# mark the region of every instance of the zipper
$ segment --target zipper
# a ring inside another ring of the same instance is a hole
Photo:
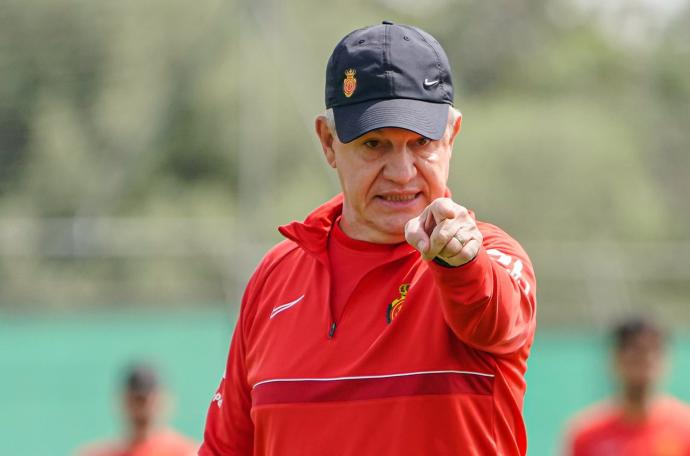
[[[335,309],[333,307],[333,283],[331,259],[326,251],[312,254],[325,270],[327,289],[327,304],[329,320],[327,335],[328,340],[334,339],[338,323],[344,316],[356,289],[360,286],[361,282],[366,279],[366,274],[358,279],[351,292],[340,311],[340,315],[336,315]],[[410,253],[405,251],[403,254],[396,255],[396,257],[374,267],[368,273],[381,267],[387,266],[391,263],[399,261]],[[330,232],[327,236],[331,236]]]
[[[337,328],[337,320],[336,313],[333,308],[333,285],[332,270],[329,258],[326,268],[328,288],[328,309],[330,320],[327,336],[329,340],[333,339],[335,333]]]
[[[338,315],[333,308],[332,288],[333,284],[331,263],[330,265],[330,258],[325,272],[327,272],[328,294],[328,309],[330,318],[330,322],[327,335],[329,340],[333,339],[337,328],[338,322],[342,320],[356,291],[360,285],[366,278],[366,274],[363,276],[356,282]],[[387,266],[391,263],[401,260],[405,256],[403,256],[376,266],[367,273],[370,273],[378,268]],[[421,268],[417,268],[412,275],[410,282],[419,276]],[[409,276],[406,274],[405,279]]]

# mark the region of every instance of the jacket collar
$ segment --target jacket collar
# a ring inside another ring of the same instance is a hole
[[[329,264],[328,249],[328,241],[331,230],[342,212],[344,198],[342,192],[313,211],[303,222],[295,221],[279,227],[279,231],[282,235],[298,244],[304,250],[315,257],[324,264]],[[391,253],[389,261],[393,261],[401,257],[415,252],[414,248],[403,241]]]
[[[343,194],[340,193],[311,212],[303,222],[298,221],[294,221],[286,225],[280,226],[278,229],[282,235],[298,244],[306,251],[327,262],[327,248],[328,238],[330,231],[338,217],[342,213],[343,201]]]
[[[314,256],[319,260],[327,264],[328,262],[328,255],[327,250],[329,234],[335,222],[342,212],[344,196],[341,192],[334,197],[311,212],[303,222],[297,221],[278,227],[279,232],[285,237],[293,241],[306,251]],[[403,242],[400,249],[396,249],[396,254],[392,255],[395,258],[408,253],[412,253],[414,249]],[[451,195],[450,191],[446,189],[445,196],[450,197]],[[474,214],[470,212],[473,218]]]

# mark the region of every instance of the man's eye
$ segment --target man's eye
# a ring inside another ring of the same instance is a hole
[[[372,149],[376,148],[380,145],[380,141],[376,140],[369,140],[364,143],[364,145],[367,147]]]
[[[430,143],[432,141],[428,138],[424,137],[420,137],[417,141],[417,145],[420,146],[424,146]]]

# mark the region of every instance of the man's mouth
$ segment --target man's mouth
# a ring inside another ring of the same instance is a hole
[[[417,198],[418,195],[420,195],[420,192],[415,193],[385,194],[377,196],[387,202],[400,203],[409,202]]]

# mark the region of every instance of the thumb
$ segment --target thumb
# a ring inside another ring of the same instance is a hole
[[[429,246],[429,237],[425,231],[420,217],[415,217],[408,221],[405,226],[405,237],[406,241],[421,253],[424,254],[427,250]]]

